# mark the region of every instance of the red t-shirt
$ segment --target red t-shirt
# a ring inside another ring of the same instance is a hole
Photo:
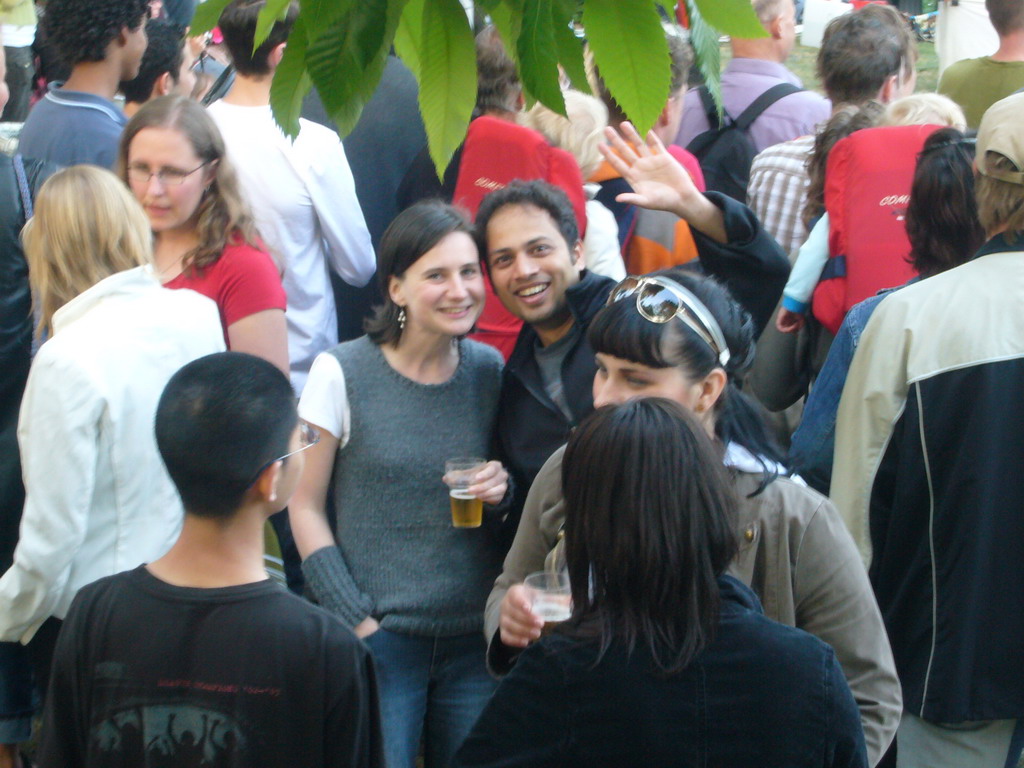
[[[225,342],[229,347],[227,333],[228,327],[239,320],[267,309],[286,309],[286,297],[278,270],[269,254],[242,241],[236,240],[226,247],[216,262],[201,270],[188,271],[165,283],[164,287],[172,289],[188,288],[212,299],[217,304],[224,333]]]

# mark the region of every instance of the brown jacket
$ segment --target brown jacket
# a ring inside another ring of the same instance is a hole
[[[888,638],[857,548],[830,500],[787,478],[777,478],[755,497],[747,498],[757,488],[762,475],[731,469],[735,490],[741,501],[738,511],[740,552],[728,572],[751,587],[758,594],[767,617],[813,634],[833,647],[859,707],[871,766],[877,764],[894,737],[902,708],[901,691]],[[485,608],[485,635],[489,642],[488,663],[494,673],[506,672],[516,651],[503,645],[498,637],[501,601],[510,586],[522,582],[527,574],[544,569],[548,557],[560,559],[564,504],[561,492],[562,447],[545,463],[531,488],[514,541]]]

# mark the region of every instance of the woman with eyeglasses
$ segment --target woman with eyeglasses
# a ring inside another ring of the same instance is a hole
[[[0,578],[0,639],[28,643],[41,678],[46,675],[56,631],[80,586],[162,556],[173,543],[182,525],[183,506],[157,451],[153,430],[157,402],[167,381],[184,363],[225,348],[215,303],[192,292],[164,291],[153,271],[150,226],[134,199],[113,173],[84,164],[59,171],[39,189],[34,214],[22,232],[38,316],[37,336],[42,342],[31,367],[17,427],[27,497],[13,566]]]
[[[165,96],[146,103],[126,125],[119,146],[118,173],[141,204],[149,220],[154,240],[154,262],[159,278],[166,288],[190,288],[216,301],[228,349],[261,356],[289,373],[284,291],[279,270],[262,245],[239,188],[237,177],[227,157],[219,129],[201,106],[182,96]]]
[[[525,652],[498,688],[458,755],[456,766],[729,766],[733,768],[867,766],[863,736],[855,703],[831,648],[811,635],[762,616],[755,593],[725,572],[737,552],[732,485],[704,425],[685,407],[670,399],[650,398],[598,409],[570,436],[563,458],[565,553],[573,600],[572,617]]]
[[[758,594],[768,618],[809,631],[833,646],[860,707],[870,759],[874,765],[892,740],[901,710],[900,688],[885,630],[860,556],[838,513],[828,499],[785,476],[781,452],[775,445],[759,410],[739,387],[754,358],[755,330],[749,316],[715,280],[676,267],[642,278],[628,278],[611,291],[608,305],[596,315],[588,330],[588,339],[598,358],[593,394],[596,407],[648,396],[668,397],[694,413],[714,440],[739,501],[736,531],[740,550],[728,570]],[[489,640],[489,662],[495,671],[506,671],[517,653],[540,636],[541,623],[530,609],[530,597],[522,583],[527,574],[548,567],[561,568],[564,512],[560,450],[545,464],[531,488],[516,536],[485,610],[485,633]],[[620,147],[614,157],[641,203],[671,208],[676,188],[672,178],[681,168],[655,143],[640,145],[636,137],[633,150]]]
[[[290,517],[308,586],[319,602],[364,638],[377,663],[386,762],[393,768],[412,768],[423,736],[427,767],[445,768],[495,687],[485,667],[485,644],[481,635],[483,605],[504,553],[499,535],[508,472],[495,460],[480,466],[466,492],[485,504],[480,527],[455,527],[444,476],[446,460],[459,457],[489,458],[503,362],[495,349],[466,339],[482,311],[485,292],[478,252],[465,217],[451,205],[429,200],[406,209],[387,227],[378,250],[378,276],[384,300],[366,326],[368,334],[317,356],[300,400],[299,415],[319,429],[322,439],[307,455],[306,467],[290,507]],[[326,517],[329,506],[336,513],[333,528]]]

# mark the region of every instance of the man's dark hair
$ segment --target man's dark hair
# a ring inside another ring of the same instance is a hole
[[[243,76],[261,76],[270,74],[269,55],[274,48],[286,41],[299,12],[299,6],[297,2],[290,3],[282,19],[278,19],[274,24],[267,39],[253,52],[253,47],[259,13],[266,4],[266,0],[235,0],[224,9],[219,21],[219,27],[236,71]]]
[[[161,456],[188,512],[201,517],[228,518],[239,508],[247,491],[267,464],[288,452],[290,438],[297,423],[295,396],[287,377],[273,365],[264,359],[238,352],[223,352],[202,357],[184,366],[170,379],[159,401],[155,421],[156,440]]]
[[[149,0],[48,0],[44,21],[47,38],[57,48],[64,63],[71,67],[83,62],[98,62],[105,60],[107,48],[124,27],[136,31],[149,17]]]
[[[143,103],[150,99],[156,82],[164,73],[169,73],[176,84],[179,79],[180,71],[183,61],[184,30],[175,24],[159,19],[151,19],[146,23],[147,47],[140,64],[139,73],[133,80],[121,83],[121,89],[125,97],[126,102]]]
[[[631,651],[637,645],[647,646],[658,669],[669,675],[681,671],[713,639],[719,616],[718,579],[730,562],[737,548],[732,517],[735,501],[722,463],[699,421],[676,402],[660,398],[641,398],[616,406],[603,407],[586,418],[570,436],[562,463],[562,484],[565,503],[566,557],[573,598],[573,616],[564,631],[586,634],[599,626],[601,654],[615,641]]]
[[[985,5],[991,22],[998,35],[1005,36],[1017,31],[1024,29],[1024,4],[1019,0],[986,0]]]
[[[561,189],[543,180],[533,180],[529,181],[513,180],[504,188],[493,192],[484,197],[477,214],[475,226],[477,243],[483,262],[489,266],[486,232],[490,218],[501,209],[508,206],[534,206],[547,212],[551,217],[571,252],[579,238],[579,230],[574,208],[565,192]]]
[[[873,4],[833,19],[826,28],[817,59],[818,72],[827,95],[834,105],[845,103],[859,104],[876,97],[887,79],[895,74],[899,78],[908,76],[915,64],[917,53],[916,44],[908,26],[900,14],[893,7]]]

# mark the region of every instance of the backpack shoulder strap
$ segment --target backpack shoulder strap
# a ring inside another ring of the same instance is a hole
[[[736,126],[741,130],[746,131],[755,120],[769,107],[777,101],[789,95],[802,91],[803,89],[790,83],[780,83],[765,91],[750,104],[736,120]]]
[[[16,153],[13,158],[14,169],[23,206],[24,215],[25,221],[33,217],[33,202],[29,187],[27,176],[23,161],[22,155]]]
[[[718,130],[722,127],[722,123],[719,118],[718,108],[707,86],[700,86],[697,90],[708,121],[710,130]],[[724,117],[728,118],[727,113]]]

